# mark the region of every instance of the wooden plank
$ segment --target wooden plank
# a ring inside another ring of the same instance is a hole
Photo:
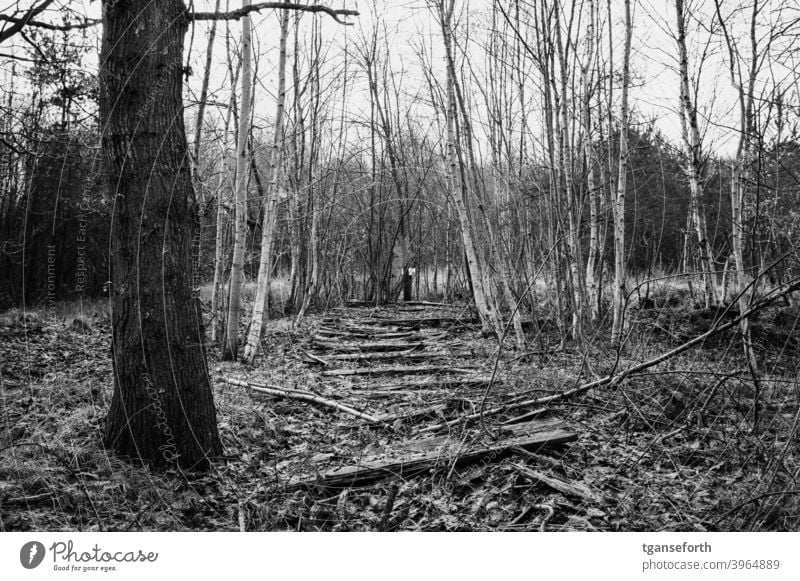
[[[350,353],[328,354],[325,355],[306,352],[310,359],[323,359],[327,362],[338,361],[381,361],[402,359],[408,361],[416,361],[438,359],[448,356],[444,354],[440,354],[410,350],[405,351],[383,352],[359,353]]]
[[[441,373],[474,373],[479,370],[464,368],[455,368],[448,366],[442,366],[431,365],[427,366],[392,366],[351,369],[342,369],[330,370],[322,372],[322,376],[347,376],[366,375],[370,376],[379,375],[402,374]]]
[[[415,328],[425,326],[437,327],[444,324],[463,325],[475,324],[481,322],[475,318],[441,317],[426,317],[424,318],[402,318],[380,319],[373,319],[369,320],[370,324],[381,326],[393,326],[409,328]]]
[[[486,445],[476,442],[466,445],[457,439],[428,439],[436,441],[432,450],[430,441],[416,442],[416,450],[421,447],[428,451],[416,452],[414,446],[405,448],[410,451],[403,455],[380,457],[364,459],[360,464],[331,471],[321,475],[317,481],[308,481],[295,483],[289,488],[307,488],[312,486],[344,488],[365,485],[389,477],[407,477],[433,469],[439,465],[450,466],[454,463],[460,465],[476,462],[486,458],[490,461],[496,461],[511,452],[513,448],[518,447],[528,450],[537,450],[547,446],[562,444],[573,441],[577,438],[577,434],[563,430],[552,430],[514,437]]]
[[[423,389],[444,389],[464,387],[484,387],[489,385],[491,377],[451,377],[439,376],[431,379],[425,379],[417,381],[411,380],[400,383],[393,384],[371,385],[370,389],[384,391]],[[492,385],[499,385],[504,384],[502,380],[496,379]],[[358,385],[354,385],[353,388],[358,388]]]
[[[313,339],[313,344],[320,348],[341,352],[363,352],[386,351],[401,351],[413,349],[421,349],[425,347],[425,343],[421,342],[410,343],[406,343],[387,341],[363,342],[354,343],[338,342],[330,341],[316,335]]]
[[[352,338],[352,340],[365,339],[371,339],[376,338],[380,340],[389,339],[402,339],[420,335],[412,331],[398,332],[382,332],[378,330],[374,332],[369,332],[355,329],[351,330],[346,328],[340,329],[331,329],[320,327],[317,331],[318,336],[333,337]]]

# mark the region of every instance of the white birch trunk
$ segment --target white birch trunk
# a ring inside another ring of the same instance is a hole
[[[684,0],[675,0],[678,35],[677,39],[679,55],[680,95],[681,135],[687,152],[687,165],[686,170],[690,185],[691,210],[701,255],[700,261],[704,286],[704,298],[706,308],[716,304],[717,300],[714,280],[711,244],[707,232],[705,211],[703,202],[702,163],[702,146],[698,124],[696,105],[691,100],[689,81],[685,23],[686,19]]]
[[[236,360],[238,356],[239,339],[238,332],[241,304],[241,291],[243,284],[247,220],[247,191],[249,172],[247,141],[250,127],[252,106],[252,47],[250,17],[246,16],[242,18],[242,54],[241,85],[242,89],[238,139],[236,155],[235,210],[235,235],[233,256],[231,270],[230,295],[223,356],[223,360]],[[250,5],[250,0],[242,0],[243,8]]]
[[[286,49],[289,20],[289,10],[284,10],[281,14],[280,49],[279,58],[278,87],[274,135],[270,156],[271,179],[264,204],[264,222],[262,228],[261,253],[258,272],[256,296],[254,302],[251,323],[244,355],[244,361],[251,364],[258,351],[264,320],[269,308],[268,302],[271,274],[271,261],[276,221],[277,205],[279,194],[279,178],[281,163],[285,93]]]
[[[632,26],[630,4],[630,0],[625,0],[625,43],[623,59],[623,80],[621,100],[620,127],[619,168],[617,188],[613,205],[614,223],[614,251],[615,265],[613,299],[613,315],[611,339],[611,344],[617,346],[621,343],[623,332],[624,308],[626,285],[625,226],[625,203],[627,179],[628,151],[627,134],[629,121],[628,100],[628,89],[630,81],[630,57],[632,34]]]

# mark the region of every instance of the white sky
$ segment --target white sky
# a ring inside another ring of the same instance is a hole
[[[420,64],[413,47],[425,43],[431,46],[438,78],[444,77],[438,29],[425,0],[377,0],[332,0],[328,5],[357,9],[362,13],[349,28],[340,26],[324,15],[303,17],[301,30],[309,35],[312,19],[318,19],[324,39],[329,45],[328,71],[340,72],[345,50],[352,50],[360,35],[370,35],[376,14],[390,36],[391,50],[390,67],[397,73],[403,72],[402,89],[412,115],[424,120],[431,112],[414,97],[426,93]],[[674,9],[671,0],[634,0],[634,30],[632,62],[635,83],[631,90],[631,104],[642,119],[656,119],[656,126],[677,145],[679,136],[678,116],[675,111],[678,97],[677,75],[674,69],[676,50],[671,34],[674,27]],[[700,77],[698,101],[706,130],[706,147],[729,155],[735,146],[736,134],[730,129],[738,123],[735,96],[724,61],[721,44],[715,40],[710,49],[710,56]],[[278,20],[275,11],[266,11],[253,16],[254,33],[259,79],[256,89],[256,109],[259,124],[268,127],[273,114],[278,37]],[[709,25],[713,11],[713,0],[695,0],[691,4],[698,20],[690,25],[689,46],[695,79],[698,54],[708,36],[704,29]],[[194,72],[189,81],[189,96],[198,94],[205,54],[207,23],[198,23],[192,35],[187,35],[187,46],[191,39],[190,63]],[[226,23],[220,22],[216,45],[211,90],[212,99],[227,103],[229,91],[225,62],[224,34]],[[347,103],[347,117],[351,120],[364,120],[369,108],[362,74],[361,81],[353,84]],[[484,26],[480,15],[489,4],[489,0],[472,0],[467,2],[474,37],[479,37]],[[622,0],[613,0],[615,58],[618,63],[622,53]],[[79,13],[99,18],[100,0],[71,0],[68,7]],[[12,1],[0,0],[0,8],[5,12],[30,5],[31,0]],[[769,10],[765,10],[762,25],[765,30],[776,23],[768,21],[775,16],[770,5],[777,5],[781,0],[766,0]],[[15,39],[0,46],[0,53],[21,53],[22,41]],[[194,0],[196,10],[213,11],[213,0]],[[471,46],[470,61],[479,71],[481,59],[477,46]],[[240,24],[230,21],[231,36],[238,45]],[[790,8],[780,18],[800,17],[800,10]],[[796,80],[788,98],[794,103],[798,102]],[[785,76],[785,69],[778,65],[772,72],[778,77]],[[9,69],[8,60],[0,58],[0,65],[7,75]],[[58,21],[58,13],[49,12],[47,20]],[[739,21],[732,21],[728,24],[741,33]],[[528,94],[535,97],[536,89],[531,86]],[[239,7],[239,0],[231,0],[232,7]],[[793,67],[793,61],[786,60],[785,67]],[[96,61],[86,64],[96,67]],[[740,14],[741,21],[748,15]],[[338,106],[332,114],[338,115]]]

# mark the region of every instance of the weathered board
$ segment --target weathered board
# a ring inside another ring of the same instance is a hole
[[[322,487],[327,488],[345,488],[366,485],[385,478],[407,477],[430,470],[440,465],[445,466],[460,465],[477,462],[486,459],[496,461],[511,452],[515,447],[531,451],[574,441],[577,437],[576,433],[562,429],[550,429],[550,430],[527,433],[487,444],[477,441],[466,443],[459,439],[446,436],[407,442],[394,446],[383,455],[363,459],[358,465],[348,466],[321,474],[317,480],[300,482],[289,487],[294,488]]]

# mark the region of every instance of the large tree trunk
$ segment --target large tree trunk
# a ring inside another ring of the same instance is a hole
[[[207,469],[211,458],[222,453],[208,373],[199,300],[191,291],[191,238],[196,210],[183,117],[183,43],[188,24],[186,8],[181,0],[140,3],[103,0],[103,36],[100,57],[100,117],[107,176],[114,204],[111,257],[114,393],[106,424],[105,444],[115,452],[156,465],[178,464],[184,468]]]
[[[242,20],[242,60],[241,77],[242,95],[236,156],[237,160],[235,190],[235,234],[233,256],[231,270],[230,289],[225,338],[222,356],[223,360],[237,360],[239,340],[238,334],[241,305],[241,292],[244,280],[244,268],[247,220],[247,189],[250,175],[247,144],[250,131],[252,104],[252,54],[250,16],[245,16]],[[250,0],[242,0],[243,9],[250,5]]]

